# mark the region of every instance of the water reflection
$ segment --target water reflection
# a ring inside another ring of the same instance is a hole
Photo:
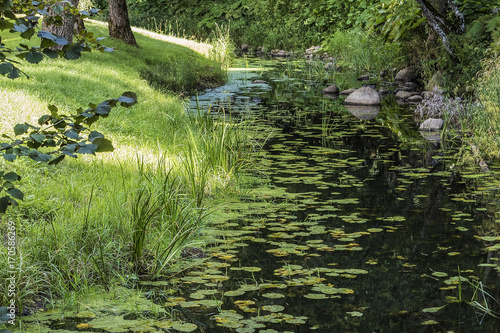
[[[380,111],[380,107],[378,106],[373,106],[353,105],[345,105],[346,109],[353,115],[357,118],[361,120],[369,120],[373,119],[377,116]]]

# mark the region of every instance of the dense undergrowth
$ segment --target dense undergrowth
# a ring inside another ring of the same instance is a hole
[[[31,77],[12,80],[4,78],[0,89],[1,133],[11,133],[16,123],[33,122],[47,112],[47,104],[54,104],[64,113],[69,113],[92,102],[96,103],[119,96],[125,91],[133,91],[137,94],[139,103],[130,109],[117,108],[109,117],[92,125],[113,141],[115,148],[113,152],[67,160],[57,166],[37,163],[28,159],[19,159],[12,163],[0,162],[5,170],[12,170],[23,176],[18,187],[26,194],[19,207],[9,209],[0,222],[0,229],[6,230],[8,220],[16,223],[19,265],[16,279],[19,283],[15,299],[20,311],[33,307],[36,301],[45,306],[68,305],[80,296],[117,283],[131,285],[141,276],[155,277],[162,273],[179,254],[180,249],[194,241],[206,223],[210,212],[223,197],[236,190],[238,171],[248,162],[247,155],[251,149],[250,140],[242,126],[220,121],[200,110],[199,114],[185,113],[185,101],[178,96],[200,85],[220,84],[226,76],[221,64],[183,47],[135,34],[140,48],[130,47],[119,41],[106,40],[106,45],[115,48],[115,53],[88,53],[76,61],[46,59],[37,65],[23,64],[23,69]],[[2,246],[0,253],[0,302],[7,304],[8,267],[7,248]],[[89,24],[87,28],[99,36],[107,36],[106,27]],[[20,41],[1,39],[9,45]]]

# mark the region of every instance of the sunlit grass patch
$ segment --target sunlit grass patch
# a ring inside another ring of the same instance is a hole
[[[0,92],[0,132],[13,135],[12,127],[19,123],[36,123],[40,116],[49,112],[47,106],[54,103],[62,114],[75,113],[78,108],[85,109],[90,102],[97,103],[120,96],[124,91],[135,91],[139,103],[132,108],[117,108],[105,119],[93,125],[92,129],[101,132],[114,143],[115,151],[95,156],[81,156],[77,159],[68,158],[56,167],[37,163],[28,159],[18,159],[14,163],[0,162],[4,169],[14,170],[23,176],[18,186],[26,195],[19,207],[10,209],[4,219],[16,220],[20,252],[23,257],[23,287],[17,294],[18,302],[29,305],[32,300],[41,300],[45,303],[74,306],[80,292],[85,293],[96,286],[110,287],[118,281],[127,286],[134,286],[138,274],[158,275],[168,266],[186,244],[193,241],[203,223],[207,223],[207,194],[213,202],[230,190],[229,186],[243,165],[250,147],[246,142],[240,146],[239,140],[245,140],[244,128],[232,124],[228,129],[219,121],[203,122],[185,112],[186,102],[178,96],[200,86],[219,83],[226,77],[220,64],[184,47],[140,35],[136,35],[140,48],[133,48],[115,40],[106,40],[106,45],[116,48],[114,53],[86,53],[77,61],[46,59],[37,65],[22,63],[21,68],[30,76],[12,80],[2,77]],[[157,63],[170,64],[162,74],[166,79],[176,82],[176,86],[162,86],[146,75]],[[157,212],[145,220],[139,212],[149,192]],[[183,156],[191,156],[197,175],[190,181],[190,170],[183,161]],[[0,271],[6,272],[7,252],[4,246],[0,252]],[[98,25],[86,24],[98,36],[108,35],[106,28]],[[10,47],[20,41],[3,39]],[[218,129],[223,129],[223,138],[216,137]],[[2,298],[6,295],[3,283],[0,287]],[[214,160],[212,154],[216,150],[219,157]],[[207,165],[199,170],[198,165]]]

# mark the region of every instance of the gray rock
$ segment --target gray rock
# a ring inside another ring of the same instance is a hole
[[[242,44],[240,47],[241,51],[246,52],[248,52],[249,48],[249,45],[247,44]]]
[[[390,94],[391,92],[392,91],[388,89],[383,87],[380,87],[379,92],[379,94],[384,95]]]
[[[422,123],[419,128],[420,131],[437,131],[442,129],[444,122],[442,119],[430,118],[429,118]]]
[[[380,97],[377,91],[372,88],[368,87],[361,87],[354,92],[347,96],[345,100],[345,104],[358,105],[380,105]]]
[[[407,98],[407,102],[416,104],[421,103],[423,99],[422,96],[418,95],[414,95]]]
[[[356,79],[359,81],[366,81],[370,80],[370,76],[368,75],[363,75],[358,78]]]
[[[407,88],[411,89],[412,91],[417,90],[418,86],[419,88],[418,84],[417,84],[413,82],[408,82],[403,85]]]
[[[425,92],[421,92],[423,93],[421,94],[424,99],[429,99],[433,97],[434,93],[431,91],[423,91]]]
[[[339,92],[339,88],[335,85],[331,85],[322,90],[323,93],[328,94],[338,94]]]
[[[412,92],[404,91],[401,90],[396,93],[396,98],[402,100],[404,100],[412,96],[413,94]]]
[[[420,135],[427,140],[433,142],[440,142],[441,140],[441,132],[437,131],[429,132],[431,131],[419,131]]]
[[[413,81],[417,79],[417,72],[415,67],[414,66],[410,66],[406,68],[401,70],[396,74],[395,79],[396,81],[409,82]]]
[[[401,88],[400,86],[397,90],[396,88],[396,92],[400,91],[413,92],[413,89],[409,87],[403,86]]]
[[[358,89],[346,89],[348,90],[344,90],[339,93],[342,95],[343,95],[347,96],[356,91]]]

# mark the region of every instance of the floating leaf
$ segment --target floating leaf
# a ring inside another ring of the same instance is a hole
[[[224,292],[224,295],[230,297],[240,296],[246,293],[244,292],[246,291],[239,289],[237,290],[236,290]]]
[[[438,307],[426,308],[421,311],[423,312],[429,313],[433,313],[437,312],[443,308],[445,306],[440,306],[442,307]]]
[[[261,309],[266,311],[273,312],[280,312],[284,310],[284,307],[280,305],[264,305],[266,306],[262,306]]]
[[[274,299],[280,298],[284,298],[285,296],[283,294],[277,293],[266,293],[261,295],[264,297]]]
[[[324,294],[309,293],[309,294],[304,295],[305,298],[312,299],[329,299],[329,297]]]
[[[172,328],[179,331],[184,332],[192,332],[197,329],[197,325],[190,323],[175,322],[172,324]]]
[[[350,312],[345,312],[348,314],[353,317],[359,317],[363,316],[363,313],[357,311],[354,311]]]

